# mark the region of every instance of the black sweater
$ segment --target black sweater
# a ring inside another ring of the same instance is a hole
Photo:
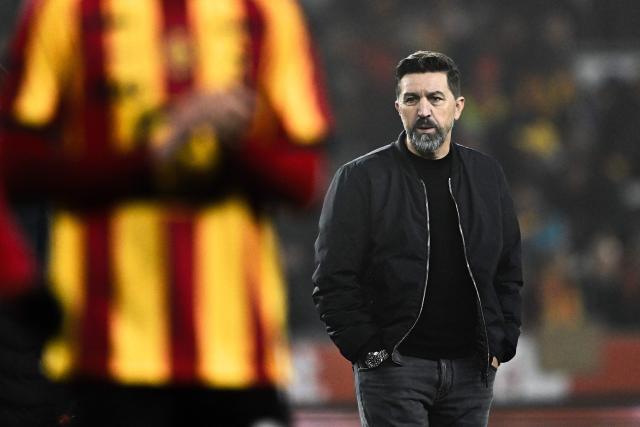
[[[449,191],[448,181],[451,173],[451,152],[440,160],[430,160],[417,156],[412,156],[412,162],[420,178],[426,186],[428,204],[430,244],[428,282],[423,310],[416,325],[399,348],[400,352],[407,355],[431,359],[450,359],[470,356],[475,350],[475,330],[477,323],[477,315],[474,290],[466,265],[455,205]]]

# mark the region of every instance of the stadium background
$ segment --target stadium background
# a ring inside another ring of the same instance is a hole
[[[491,425],[527,426],[544,425],[640,425],[640,136],[640,8],[635,0],[484,1],[303,0],[303,5],[323,63],[337,130],[330,149],[331,173],[341,164],[394,139],[402,128],[393,106],[394,88],[393,71],[398,59],[417,49],[443,50],[457,61],[463,74],[463,92],[467,99],[465,112],[454,133],[454,140],[490,153],[502,162],[509,179],[522,227],[525,262],[525,320],[521,343],[515,360],[501,368],[495,387],[495,409]],[[289,392],[298,409],[298,425],[306,427],[331,423],[336,427],[356,425],[350,368],[331,346],[316,315],[310,296],[317,209],[302,214],[283,211],[278,215],[289,282],[290,323],[296,374]],[[21,0],[1,0],[0,5],[0,55],[4,55]],[[37,230],[43,216],[31,207],[22,215],[28,230]]]

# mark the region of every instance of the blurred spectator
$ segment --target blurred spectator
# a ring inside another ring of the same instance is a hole
[[[640,305],[640,263],[637,261],[640,260],[640,233],[636,232],[626,250],[624,256],[622,295],[622,299],[624,303],[621,308],[624,312],[624,327],[630,329],[640,329],[640,316],[638,313],[638,308]]]
[[[566,254],[560,253],[556,253],[544,267],[541,273],[541,290],[543,301],[544,312],[541,321],[547,327],[574,327],[583,323],[585,318],[584,313],[584,307],[581,289],[578,284],[574,280],[570,270],[571,263]]]
[[[318,194],[323,162],[318,144],[327,136],[329,124],[310,41],[295,1],[240,1],[154,0],[131,2],[96,0],[30,0],[16,35],[2,107],[4,150],[3,173],[13,196],[18,199],[51,198],[55,208],[52,218],[49,275],[65,314],[60,335],[46,347],[43,363],[52,377],[73,384],[78,405],[76,422],[82,426],[257,425],[270,419],[277,426],[288,424],[288,411],[281,392],[289,374],[285,297],[274,229],[270,220],[270,205],[276,200],[307,204]]]
[[[584,276],[584,290],[587,302],[587,306],[593,318],[599,320],[602,324],[615,327],[624,323],[626,314],[626,305],[623,294],[624,287],[623,282],[624,275],[623,260],[623,246],[621,241],[611,232],[595,235],[586,262],[587,269]]]

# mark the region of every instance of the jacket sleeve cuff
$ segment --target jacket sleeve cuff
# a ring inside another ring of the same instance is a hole
[[[384,347],[381,337],[379,335],[375,335],[361,347],[359,353],[358,351],[358,356],[357,360],[362,360],[365,358],[366,354],[370,352],[382,350]]]

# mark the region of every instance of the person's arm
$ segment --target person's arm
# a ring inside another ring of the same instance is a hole
[[[369,205],[367,185],[354,168],[347,166],[338,170],[330,186],[325,199],[319,223],[319,231],[315,246],[316,254],[316,267],[313,277],[313,299],[321,319],[325,324],[329,335],[345,358],[355,363],[362,355],[363,349],[376,340],[379,330],[370,311],[370,299],[361,283],[370,238]]]
[[[324,149],[318,146],[308,147],[293,146],[286,138],[267,146],[249,143],[242,154],[237,158],[239,163],[249,171],[249,185],[269,194],[270,197],[290,202],[300,206],[308,206],[321,199],[326,177],[326,163]]]
[[[188,181],[187,191],[194,195],[206,196],[214,193],[215,177],[225,176],[227,186],[242,185],[256,196],[287,201],[303,206],[319,200],[325,183],[325,161],[324,148],[319,140],[307,145],[295,142],[282,130],[276,135],[261,132],[257,128],[248,134],[241,132],[246,130],[251,115],[255,108],[247,98],[257,99],[257,95],[247,88],[239,87],[229,91],[206,94],[195,94],[169,112],[169,136],[151,145],[158,148],[157,155],[152,158],[165,162],[171,172],[173,166],[175,195],[185,191],[185,185],[180,185],[182,171],[182,181]],[[193,170],[187,166],[181,167],[179,154],[191,131],[201,126],[209,126],[214,132],[219,145],[218,154],[225,159],[215,162],[225,170],[221,174],[209,168]],[[272,126],[278,126],[277,118],[273,117]]]
[[[274,196],[300,204],[307,204],[321,197],[325,184],[325,155],[323,146],[329,136],[331,123],[322,76],[302,12],[294,0],[273,1],[269,0],[256,1],[258,17],[253,17],[263,24],[254,26],[261,29],[260,60],[256,67],[258,100],[256,106],[259,117],[270,117],[273,123],[255,123],[248,137],[246,148],[238,160],[246,168],[252,179],[262,190]],[[262,138],[265,133],[272,132],[275,127],[278,137],[268,140]]]
[[[140,196],[148,193],[153,183],[153,170],[148,150],[142,148],[124,153],[112,153],[75,155],[63,149],[54,141],[49,141],[42,131],[16,128],[11,126],[5,126],[1,132],[0,141],[2,153],[0,165],[8,193],[11,199],[16,201],[52,199],[65,203],[82,203],[86,204],[109,201],[115,198]]]
[[[16,199],[40,199],[45,197],[89,203],[98,199],[108,199],[118,195],[139,193],[151,180],[150,154],[144,149],[127,152],[95,152],[73,149],[64,145],[60,119],[65,99],[74,79],[79,29],[77,4],[70,1],[36,0],[27,3],[13,41],[8,67],[8,75],[3,78],[0,105],[0,143],[2,152],[0,168],[10,197]]]
[[[177,103],[168,110],[168,135],[165,140],[157,141],[157,145],[166,147],[164,158],[170,159],[185,141],[185,136],[199,125],[210,126],[215,134],[225,158],[225,174],[227,187],[237,183],[257,197],[287,201],[299,205],[309,205],[320,198],[325,187],[325,161],[324,144],[329,134],[330,122],[324,88],[309,35],[301,12],[295,0],[282,0],[278,2],[260,0],[253,3],[248,16],[254,58],[249,62],[250,86],[239,86],[223,92],[195,93],[185,96],[182,102]],[[213,190],[210,171],[204,170],[193,174],[189,191],[205,196]]]
[[[506,362],[514,357],[521,327],[521,289],[523,285],[521,254],[521,242],[519,226],[513,202],[509,192],[504,174],[500,168],[499,174],[502,210],[503,243],[502,252],[495,277],[494,285],[505,322],[505,338],[496,356],[500,363]]]

